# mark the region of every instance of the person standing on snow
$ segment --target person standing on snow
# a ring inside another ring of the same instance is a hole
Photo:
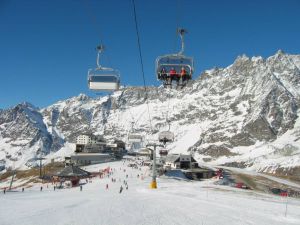
[[[122,185],[121,185],[119,193],[122,193],[123,189]]]

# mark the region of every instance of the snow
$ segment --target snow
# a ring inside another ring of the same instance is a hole
[[[51,162],[51,159],[53,159],[57,161],[63,161],[65,157],[68,157],[74,153],[75,149],[75,144],[73,143],[66,143],[60,150],[56,152],[52,152],[45,157],[46,159],[45,164],[46,162],[46,164]]]
[[[202,129],[198,125],[194,124],[193,124],[188,127],[190,128],[181,131],[179,126],[176,130],[177,132],[177,134],[176,138],[178,139],[177,141],[168,145],[168,147],[174,154],[179,153],[184,153],[184,150],[186,150],[190,147],[194,145],[199,139]]]
[[[123,167],[122,162],[115,162],[85,167],[91,171],[97,171],[108,166],[117,169],[113,176],[117,179],[117,183],[112,183],[109,178],[100,179],[95,177],[91,183],[84,184],[82,193],[78,188],[63,189],[54,191],[51,185],[48,189],[45,183],[43,192],[39,191],[39,183],[23,192],[10,192],[5,195],[1,194],[0,214],[1,224],[9,225],[20,224],[26,225],[31,224],[56,225],[70,224],[74,225],[79,224],[102,224],[107,225],[120,224],[124,225],[145,224],[162,224],[166,225],[183,224],[187,225],[192,224],[214,225],[218,224],[227,225],[255,224],[264,225],[300,224],[300,203],[299,199],[285,198],[257,193],[256,192],[214,185],[213,181],[193,182],[162,177],[158,178],[158,189],[149,189],[150,177],[146,176],[144,180],[137,178],[137,173],[146,175],[150,169],[143,167],[141,171],[127,167]],[[128,181],[129,189],[119,194],[120,185],[119,178],[123,181],[127,172],[129,176]],[[288,201],[287,210],[287,216],[285,216],[286,201]],[[109,190],[105,190],[105,185],[109,183]],[[128,170],[124,174],[123,169]]]

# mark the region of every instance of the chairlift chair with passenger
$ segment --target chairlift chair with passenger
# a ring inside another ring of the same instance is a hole
[[[163,131],[159,133],[159,138],[158,136],[159,142],[165,143],[164,144],[168,142],[173,142],[174,140],[174,133],[170,131]]]
[[[159,150],[160,157],[161,156],[167,156],[168,154],[168,150],[166,149],[163,149]]]
[[[184,29],[180,28],[177,31],[181,39],[181,50],[176,54],[167,54],[169,55],[159,56],[156,60],[156,71],[157,79],[163,82],[164,86],[168,85],[172,85],[172,80],[173,80],[170,73],[171,69],[175,69],[177,76],[177,84],[182,86],[185,85],[188,80],[192,79],[192,75],[194,71],[194,62],[192,57],[185,56],[183,53],[184,51],[184,34],[188,32]],[[183,68],[186,72],[185,76],[181,76],[180,73]]]
[[[106,67],[102,67],[99,62],[100,60],[100,55],[104,50],[103,44],[97,47],[98,54],[97,52],[97,67],[94,69],[89,69],[88,72],[88,86],[90,90],[97,91],[111,91],[118,90],[120,85],[120,73],[118,70],[111,68]]]

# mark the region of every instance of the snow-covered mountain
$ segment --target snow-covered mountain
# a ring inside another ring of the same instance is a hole
[[[156,140],[159,132],[169,129],[168,119],[170,123],[170,128],[175,134],[175,142],[167,146],[170,151],[178,153],[192,152],[198,160],[215,165],[228,165],[249,168],[268,172],[293,173],[300,171],[300,61],[300,55],[292,55],[279,51],[270,58],[239,56],[234,63],[226,68],[216,68],[203,72],[200,77],[182,90],[165,89],[161,87],[147,87],[147,93],[143,87],[127,87],[108,96],[95,98],[91,98],[83,94],[54,104],[43,109],[39,109],[28,103],[22,103],[10,109],[0,110],[0,164],[8,167],[13,165],[22,166],[39,151],[54,158],[71,153],[76,136],[82,133],[89,132],[104,134],[107,139],[117,138],[126,140],[134,121],[134,131],[144,135],[147,140]]]

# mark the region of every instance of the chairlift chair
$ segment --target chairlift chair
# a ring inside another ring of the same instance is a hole
[[[168,142],[173,142],[174,140],[174,133],[173,133],[169,131],[162,131],[164,132],[160,132],[159,135],[158,140],[159,138],[159,142],[163,142],[164,144]]]
[[[128,141],[131,143],[136,143],[143,142],[143,136],[138,134],[129,134],[128,137]]]
[[[103,68],[90,69],[88,72],[88,86],[90,90],[97,91],[111,91],[118,90],[120,85],[120,83],[119,72],[115,70],[109,68],[105,68],[101,67]]]
[[[88,86],[90,90],[97,91],[111,91],[118,90],[120,85],[120,73],[118,70],[111,68],[106,67],[102,67],[99,62],[100,58],[100,54],[104,51],[104,47],[101,45],[97,47],[98,54],[97,52],[97,67],[94,69],[89,69],[88,72]]]
[[[161,156],[167,156],[168,154],[168,150],[164,149],[163,149],[159,150],[160,157]]]
[[[185,56],[183,53],[184,51],[184,35],[187,31],[181,28],[177,31],[180,36],[181,40],[181,50],[176,54],[171,54],[160,56],[156,59],[156,71],[155,71],[158,80],[163,81],[165,85],[171,85],[171,81],[169,72],[173,67],[176,71],[178,75],[183,67],[186,71],[186,75],[185,80],[180,81],[182,84],[187,81],[191,79],[194,71],[194,62],[192,57]],[[162,73],[163,69],[165,69],[166,73]]]
[[[166,81],[167,78],[170,78],[170,74],[169,71],[173,68],[175,69],[178,74],[180,74],[181,69],[184,68],[186,72],[187,80],[191,79],[193,73],[194,67],[193,58],[182,55],[174,54],[169,54],[171,55],[166,55],[158,57],[156,60],[156,69],[157,79],[162,81]],[[164,75],[162,72],[164,68],[166,72]]]

